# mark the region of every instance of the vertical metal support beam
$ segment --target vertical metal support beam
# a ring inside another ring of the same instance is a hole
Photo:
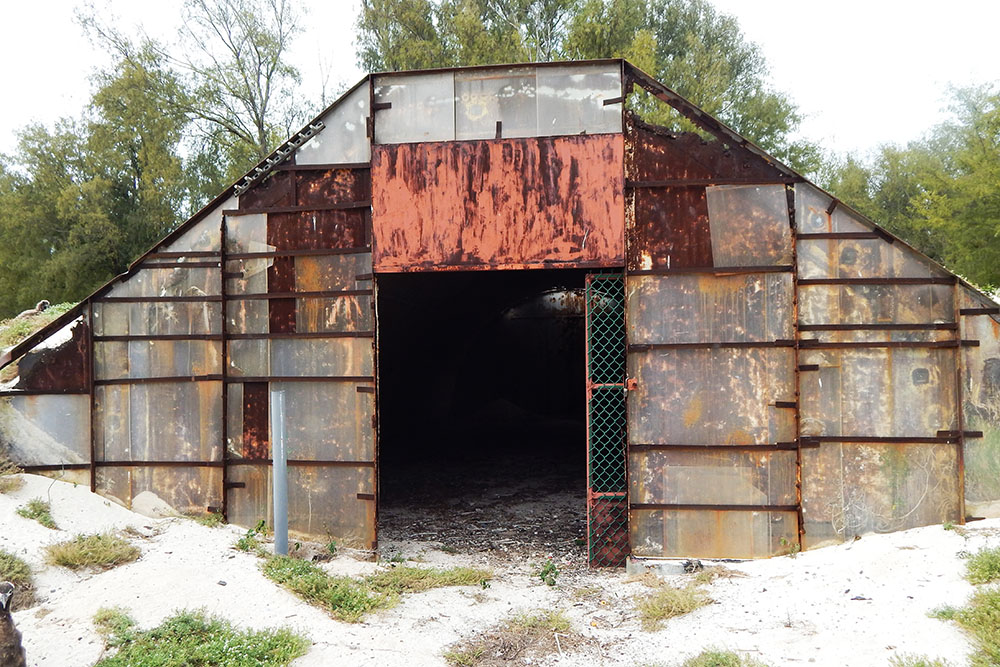
[[[795,408],[796,460],[796,499],[798,528],[797,533],[799,550],[804,549],[804,519],[802,507],[802,445],[801,422],[801,400],[800,347],[801,333],[799,329],[799,299],[796,208],[794,185],[789,184],[785,186],[792,247],[792,279],[793,289],[792,312],[793,338],[794,342],[793,353]]]
[[[270,389],[270,410],[272,457],[273,518],[274,540],[274,555],[288,555],[288,503],[287,458],[285,432],[286,415],[285,410],[285,394],[283,390]]]
[[[964,524],[966,520],[965,475],[965,442],[963,362],[964,358],[963,349],[960,344],[953,350],[956,356],[955,373],[957,412],[957,427],[958,431],[956,461],[958,478],[957,482],[959,513],[959,524]],[[961,312],[961,285],[956,281],[953,294],[955,319],[957,326],[956,335],[960,341],[965,338],[965,334]]]
[[[374,470],[373,468],[374,520],[375,532],[370,548],[377,556],[378,542],[379,487],[380,461],[379,453],[380,447],[379,435],[380,431],[379,424],[380,415],[379,404],[379,375],[380,371],[378,349],[379,334],[378,302],[378,278],[372,275],[373,292],[371,304],[372,309],[374,334],[372,340],[374,389],[373,398],[374,403],[373,412]],[[371,229],[371,218],[370,209],[367,218],[369,229]]]
[[[89,338],[88,345],[88,383],[90,410],[90,442],[90,489],[92,493],[96,493],[96,437],[95,420],[96,408],[95,385],[95,356],[96,352],[94,338],[94,304],[92,300],[87,304],[88,318],[88,334]]]
[[[228,479],[229,471],[228,458],[228,384],[226,380],[228,376],[228,358],[226,280],[226,237],[227,233],[226,216],[223,214],[220,226],[220,286],[221,322],[220,326],[221,342],[221,366],[222,386],[221,391],[222,411],[220,460],[222,461],[222,493],[221,512],[224,519],[228,522],[228,494],[229,490]]]

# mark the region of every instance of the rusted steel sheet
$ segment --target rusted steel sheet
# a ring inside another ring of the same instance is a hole
[[[268,459],[270,454],[269,443],[269,430],[268,413],[269,409],[268,384],[263,382],[249,382],[243,384],[243,426],[242,439],[243,449],[242,456],[247,459],[253,460]]]
[[[655,510],[633,509],[629,513],[629,525],[632,554],[639,557],[759,558],[789,553],[790,546],[798,541],[796,512],[787,511],[739,511],[706,509],[702,510]]]
[[[279,172],[272,173],[271,177],[251,188],[241,195],[239,199],[240,210],[252,210],[273,207],[294,205],[294,194],[295,178],[292,172]]]
[[[794,410],[774,406],[777,401],[794,401],[794,368],[793,351],[789,348],[754,348],[750,349],[660,350],[628,353],[628,377],[636,379],[636,389],[630,392],[628,404],[628,436],[630,444],[656,444],[733,445],[787,442],[795,439]]]
[[[713,266],[712,244],[705,187],[701,187],[635,190],[630,197],[626,213],[628,270],[704,268]]]
[[[889,532],[960,519],[957,461],[957,450],[955,444],[830,443],[802,451],[802,507],[805,530],[804,539],[807,549],[847,540],[867,532]]]
[[[962,396],[965,430],[982,431],[983,437],[967,437],[964,442],[965,494],[967,513],[973,516],[990,517],[1000,516],[1000,445],[1000,324],[998,315],[991,315],[983,310],[997,307],[970,290],[960,287],[959,306],[967,312],[980,312],[980,314],[961,316],[961,338],[979,341],[979,347],[962,347]]]
[[[726,181],[741,180],[757,182],[780,182],[787,176],[744,147],[734,144],[724,146],[721,142],[705,139],[694,133],[673,133],[661,128],[656,128],[631,118],[626,124],[626,178],[632,181],[691,180],[717,180]]]
[[[714,261],[719,267],[735,267],[781,265],[791,265],[793,256],[792,239],[786,190],[784,185],[721,185],[708,187],[706,191]]]
[[[333,249],[364,246],[366,242],[366,217],[361,210],[322,210],[311,212],[279,213],[268,213],[267,242],[278,250],[303,249]]]
[[[794,337],[792,273],[767,273],[718,276],[702,274],[688,274],[665,276],[628,276],[626,283],[626,304],[629,341],[634,343],[767,342]]]
[[[26,353],[17,361],[16,370],[19,380],[13,388],[18,390],[33,391],[89,391],[90,366],[89,362],[90,348],[88,323],[82,319],[72,325],[68,337],[57,344],[51,344],[54,336]]]
[[[296,180],[296,206],[321,206],[371,200],[371,181],[369,169],[336,169],[334,170],[302,170],[293,172]]]
[[[456,269],[518,268],[572,266],[616,266],[624,262],[624,233],[622,173],[623,140],[620,134],[583,136],[376,146],[372,164],[373,220],[375,239],[374,270],[387,272]]]

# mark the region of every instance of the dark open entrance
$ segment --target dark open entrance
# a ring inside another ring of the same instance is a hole
[[[584,270],[520,270],[516,271],[448,272],[381,275],[377,276],[379,460],[379,535],[382,542],[416,538],[439,541],[454,548],[487,550],[519,556],[536,552],[584,553],[586,498],[586,415],[584,357]]]

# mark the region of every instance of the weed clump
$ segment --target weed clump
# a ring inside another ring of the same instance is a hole
[[[643,628],[649,631],[655,630],[666,620],[689,613],[712,602],[711,598],[695,584],[690,584],[682,588],[678,588],[662,582],[654,592],[637,598],[636,602]]]
[[[266,524],[264,520],[260,520],[254,528],[248,529],[247,533],[236,541],[234,548],[240,551],[257,553],[261,555],[260,541],[258,537],[266,534]]]
[[[970,556],[966,565],[967,569],[966,577],[972,584],[984,584],[1000,579],[1000,548],[985,549],[985,548]]]
[[[217,527],[226,524],[226,521],[221,512],[208,512],[204,514],[197,514],[191,516],[198,524],[208,527]]]
[[[764,664],[754,659],[744,656],[732,651],[727,651],[709,648],[682,663],[682,667],[766,667]]]
[[[550,557],[538,570],[536,574],[547,586],[555,586],[557,577],[559,573],[557,567]]]
[[[4,494],[11,493],[18,490],[24,486],[24,480],[19,475],[22,471],[17,465],[5,457],[0,457],[0,494]]]
[[[562,611],[551,610],[528,614],[521,614],[514,616],[496,627],[452,646],[442,655],[450,664],[459,667],[490,667],[510,664],[514,661],[521,662],[536,661],[548,655],[572,650],[583,641],[581,636],[572,630],[571,623]]]
[[[33,498],[25,505],[16,509],[16,513],[20,516],[24,518],[36,520],[39,524],[50,529],[57,529],[57,525],[51,515],[51,504],[39,498]]]
[[[922,656],[907,654],[891,656],[889,663],[890,667],[950,667],[948,662],[938,659],[933,659]]]
[[[8,581],[15,586],[12,611],[29,608],[36,603],[35,588],[30,568],[25,561],[6,551],[0,550],[0,581]]]
[[[271,629],[259,631],[239,631],[226,621],[210,617],[199,611],[182,611],[165,620],[159,627],[144,631],[137,628],[134,620],[121,609],[102,609],[95,615],[94,622],[109,648],[117,650],[113,655],[98,662],[95,667],[157,667],[167,665],[249,665],[264,667],[283,667],[307,652],[310,640],[287,629]]]
[[[423,591],[446,586],[476,585],[489,580],[493,575],[488,571],[462,567],[445,570],[427,569],[403,566],[394,568],[360,579],[330,575],[313,563],[286,556],[279,556],[268,559],[263,568],[265,576],[284,586],[304,599],[325,609],[336,619],[347,622],[357,622],[370,612],[395,605],[403,594]]]
[[[107,569],[136,560],[140,554],[140,550],[123,538],[110,533],[79,535],[70,540],[53,544],[46,547],[47,562],[72,569],[90,568]]]

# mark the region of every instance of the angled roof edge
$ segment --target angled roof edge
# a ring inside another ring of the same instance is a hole
[[[891,238],[893,243],[899,243],[904,247],[955,277],[957,282],[992,304],[999,303],[979,288],[883,227],[867,216],[783,163],[718,119],[705,112],[679,94],[661,83],[626,60],[624,64],[627,73],[634,77],[635,81],[704,130],[724,142],[733,142],[747,149],[787,175],[811,186],[833,200],[835,207],[842,207]]]
[[[621,64],[626,81],[630,78],[701,128],[721,141],[738,144],[756,155],[789,177],[808,184],[832,199],[836,206],[845,208],[863,221],[878,229],[909,250],[954,276],[959,283],[991,304],[999,303],[979,288],[900,238],[857,210],[786,165],[721,121],[703,110],[623,58],[598,59],[499,64],[369,73],[316,115],[298,132],[294,134],[202,208],[130,264],[127,271],[114,277],[82,300],[70,310],[37,331],[20,343],[0,353],[0,369],[5,367],[50,335],[76,318],[90,301],[106,292],[115,284],[128,278],[136,272],[143,261],[158,248],[172,242],[230,197],[244,192],[263,180],[278,166],[288,159],[319,130],[309,130],[322,123],[321,119],[340,104],[359,87],[379,76],[409,75],[457,71],[500,69],[516,67],[554,67],[572,64]],[[304,139],[295,144],[295,140],[304,135]],[[241,191],[236,191],[245,183]]]
[[[294,152],[316,134],[307,131],[321,122],[321,118],[335,108],[352,93],[371,79],[371,75],[366,75],[304,125],[302,129],[280,145],[179,226],[157,241],[145,252],[129,264],[127,271],[115,276],[84,298],[72,308],[16,345],[0,352],[0,370],[28,351],[51,334],[78,317],[89,302],[112,288],[115,284],[128,278],[139,270],[139,265],[159,248],[174,241],[237,192],[242,183],[247,182],[244,191],[260,182],[276,167],[292,156]],[[283,151],[295,138],[307,133],[305,140],[300,142],[290,152]]]

